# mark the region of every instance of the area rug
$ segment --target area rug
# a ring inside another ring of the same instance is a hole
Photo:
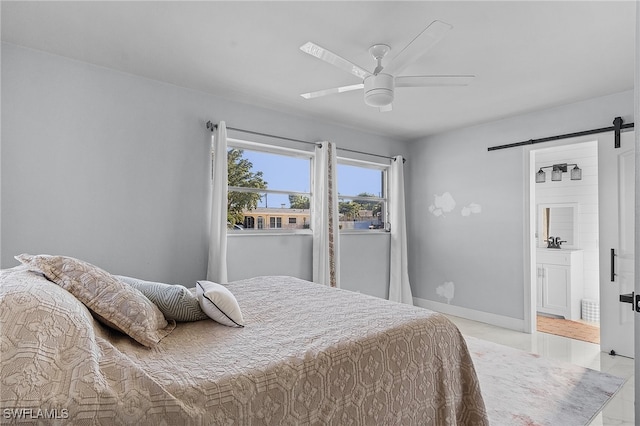
[[[596,326],[580,322],[538,315],[537,318],[537,331],[561,336],[584,341],[596,344],[600,344],[600,328]]]
[[[501,345],[471,337],[465,336],[477,373],[491,426],[578,426],[587,425],[619,390],[624,383],[624,379],[608,374],[567,363],[557,361]]]

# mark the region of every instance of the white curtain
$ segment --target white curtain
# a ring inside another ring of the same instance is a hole
[[[317,283],[340,288],[339,267],[339,228],[338,205],[336,186],[336,149],[335,144],[328,142],[322,142],[315,150],[315,162],[313,186],[313,221],[312,225],[313,231],[313,281]]]
[[[212,138],[212,151],[213,159],[212,163],[211,212],[210,237],[207,276],[207,280],[219,283],[227,283],[227,193],[228,189],[227,166],[227,135],[225,122],[221,121],[218,125],[216,130]]]
[[[389,184],[390,188],[389,211],[389,218],[391,234],[390,278],[389,295],[389,300],[413,305],[413,299],[408,274],[408,264],[407,241],[404,187],[404,178],[403,173],[404,161],[402,156],[396,156],[392,162],[390,171]]]

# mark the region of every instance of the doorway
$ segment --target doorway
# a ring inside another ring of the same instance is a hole
[[[634,261],[635,233],[634,228],[635,134],[632,130],[621,133],[620,145],[614,144],[613,131],[588,138],[567,139],[566,144],[529,149],[529,160],[525,172],[529,174],[528,217],[530,268],[530,287],[525,287],[525,326],[530,333],[536,330],[536,307],[539,275],[536,275],[537,267],[553,250],[539,248],[541,241],[536,239],[536,194],[544,183],[536,183],[536,162],[545,148],[564,149],[561,147],[577,145],[597,139],[597,179],[592,180],[597,188],[598,207],[591,214],[597,211],[598,223],[594,245],[580,235],[579,244],[585,251],[597,247],[597,255],[585,257],[591,267],[598,266],[599,276],[597,287],[599,297],[595,299],[600,307],[601,348],[604,352],[634,358],[634,329],[633,300],[634,281]],[[580,296],[586,298],[593,295],[592,287]],[[556,277],[563,275],[555,270]],[[584,172],[585,178],[590,173]]]
[[[563,144],[530,149],[531,176],[542,170],[545,175],[545,180],[531,178],[531,198],[530,219],[534,236],[531,249],[532,279],[531,313],[532,331],[535,330],[599,344],[599,300],[600,296],[599,281],[599,247],[598,164],[598,143],[595,138],[574,140],[569,139]],[[581,173],[576,177],[571,174],[572,169],[577,167]],[[555,248],[554,241],[558,241],[560,249]],[[562,164],[569,165],[564,167],[553,167]],[[560,169],[553,177],[551,172]]]

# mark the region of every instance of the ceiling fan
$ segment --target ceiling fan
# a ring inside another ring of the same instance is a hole
[[[332,94],[364,89],[364,101],[367,105],[378,108],[382,111],[391,111],[396,87],[462,86],[468,85],[476,76],[470,75],[434,75],[412,76],[398,76],[406,67],[423,55],[443,38],[446,33],[453,27],[441,21],[435,20],[417,36],[383,67],[382,61],[391,50],[390,46],[383,44],[376,44],[370,47],[369,51],[378,65],[370,72],[359,66],[312,42],[308,42],[300,47],[302,51],[337,67],[361,79],[362,83],[301,94],[303,98],[310,99]]]

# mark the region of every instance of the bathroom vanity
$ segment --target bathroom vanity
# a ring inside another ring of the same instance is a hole
[[[566,319],[575,320],[580,319],[581,301],[583,294],[583,251],[579,249],[558,249],[538,248],[536,252],[537,274],[537,312],[562,316]]]

